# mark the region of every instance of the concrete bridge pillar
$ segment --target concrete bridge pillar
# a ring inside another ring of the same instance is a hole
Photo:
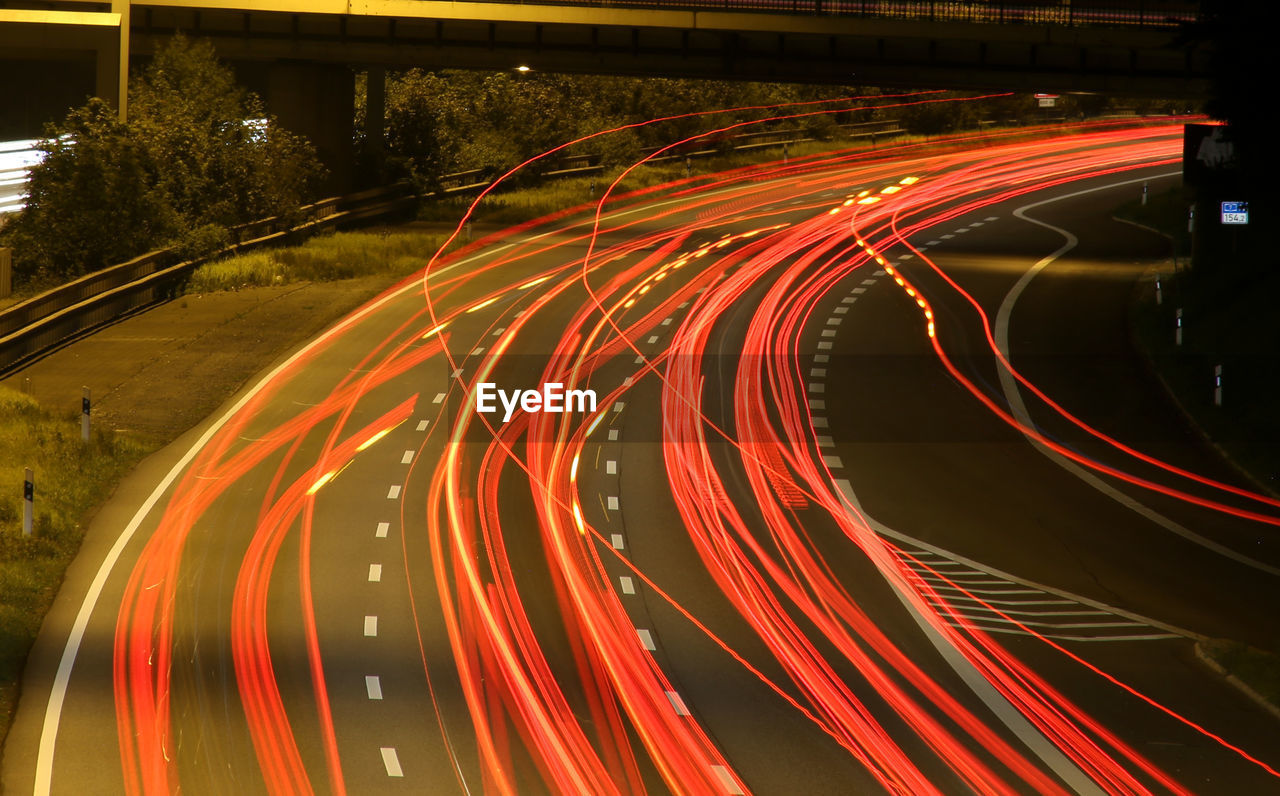
[[[355,181],[353,150],[354,74],[350,68],[341,65],[292,63],[285,62],[267,65],[263,97],[267,110],[276,117],[283,127],[308,139],[316,149],[319,159],[329,171],[324,193],[331,195],[350,191]]]
[[[366,73],[366,97],[364,135],[366,156],[365,160],[371,172],[358,181],[364,184],[374,184],[381,180],[385,158],[385,116],[386,94],[386,71],[384,67],[370,67]]]

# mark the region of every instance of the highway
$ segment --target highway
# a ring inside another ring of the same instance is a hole
[[[1280,788],[1280,723],[1196,660],[1194,641],[1211,636],[1274,644],[1280,502],[1254,493],[1187,428],[1129,345],[1125,313],[1163,249],[1159,237],[1108,218],[1120,201],[1179,179],[1181,126],[1102,123],[1068,136],[1014,136],[802,157],[632,192],[624,179],[582,210],[490,235],[441,258],[282,361],[141,471],[141,498],[124,494],[104,511],[120,520],[114,538],[87,548],[63,598],[75,607],[45,629],[59,640],[59,666],[27,686],[20,719],[40,730],[10,736],[5,788],[36,793],[982,793],[1266,793]],[[597,394],[587,411],[477,412],[477,384],[513,390],[555,383]]]

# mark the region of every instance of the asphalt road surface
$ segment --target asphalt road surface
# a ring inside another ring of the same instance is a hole
[[[1166,400],[1129,341],[1126,312],[1165,251],[1158,236],[1110,220],[1110,210],[1142,187],[1179,179],[1180,127],[1102,127],[1087,134],[942,151],[917,148],[797,160],[609,199],[602,210],[507,231],[443,259],[293,354],[139,471],[100,516],[40,642],[58,661],[28,683],[4,760],[4,787],[12,793],[276,792],[389,793],[1264,793],[1280,788],[1280,724],[1196,660],[1194,642],[1209,636],[1273,644],[1280,505],[1257,495],[1209,451]],[[577,411],[477,412],[476,384],[536,391],[549,382],[596,392],[597,406]]]

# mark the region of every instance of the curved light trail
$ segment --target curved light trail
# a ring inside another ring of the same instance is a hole
[[[1273,760],[1124,682],[881,535],[837,491],[805,382],[806,354],[822,325],[817,310],[871,271],[881,270],[898,285],[897,307],[945,371],[994,416],[1051,449],[1113,480],[1260,526],[1280,525],[1280,502],[1173,466],[1097,430],[1034,385],[996,346],[984,308],[965,286],[912,243],[912,235],[958,216],[1052,187],[1178,161],[1181,128],[1169,125],[1095,124],[1069,135],[994,135],[800,158],[624,193],[621,177],[593,204],[494,235],[434,260],[425,272],[383,296],[379,307],[280,371],[217,432],[179,479],[125,582],[112,638],[113,696],[126,793],[198,791],[192,759],[219,761],[216,748],[195,752],[182,739],[193,677],[181,655],[196,634],[184,605],[212,598],[232,670],[222,674],[258,769],[246,780],[272,793],[363,792],[337,702],[331,634],[321,608],[318,551],[332,533],[325,516],[353,494],[394,442],[413,437],[406,474],[396,486],[404,558],[401,642],[415,649],[427,687],[420,708],[452,766],[451,781],[464,792],[648,793],[731,794],[754,790],[713,709],[683,701],[672,659],[638,624],[630,590],[642,589],[759,690],[829,742],[887,793],[1066,794],[1073,788],[977,702],[956,692],[948,670],[918,656],[887,613],[885,595],[904,600],[1101,793],[1193,793],[1164,760],[1089,711],[1058,678],[1044,674],[1002,640],[967,619],[960,602],[980,603],[1155,719],[1195,732],[1241,766],[1278,777]],[[1020,424],[999,397],[957,360],[955,331],[970,322],[980,329],[992,359],[1052,411],[1111,448],[1103,462]],[[594,389],[600,405],[586,414],[519,413],[508,422],[477,413],[472,395],[480,382]],[[653,508],[606,502],[598,468],[601,452],[625,432],[650,463],[643,480]],[[690,595],[685,575],[636,563],[628,538],[678,539],[709,596]],[[774,111],[780,119],[952,100],[903,94]],[[231,569],[219,589],[201,587],[193,540],[214,537]],[[345,343],[364,351],[327,375],[327,357]],[[296,621],[299,649],[285,649],[275,632]],[[366,636],[381,634],[390,620],[366,617]],[[282,680],[282,655],[307,683]],[[890,264],[889,251],[912,254],[911,266]]]

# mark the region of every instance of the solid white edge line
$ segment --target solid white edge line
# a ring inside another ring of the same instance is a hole
[[[1058,777],[1081,796],[1105,796],[1105,792],[1100,788],[1056,746],[1051,742],[962,654],[939,633],[919,612],[911,601],[900,590],[894,580],[885,577],[886,582],[912,618],[942,658],[999,720]],[[847,479],[835,479],[833,483],[838,493],[866,522],[868,527],[879,533],[884,526],[872,520],[859,503]]]
[[[1190,542],[1236,562],[1271,575],[1280,575],[1280,568],[1254,559],[1197,533],[1108,484],[1097,475],[1027,436],[1029,444],[1060,467],[1103,494],[1153,523]],[[1069,231],[1025,215],[1026,211],[1059,201],[1113,188],[1181,175],[1181,171],[1172,171],[1149,177],[1137,178],[1094,187],[1024,205],[1013,211],[1013,215],[1022,220],[1051,230],[1063,236],[1067,241],[1056,250],[1038,261],[1015,283],[1000,305],[994,327],[994,339],[1001,354],[1009,361],[1009,330],[1011,314],[1020,295],[1041,271],[1078,244],[1078,239]],[[1030,428],[1038,428],[1031,419],[1016,381],[1006,368],[1000,367],[998,373],[1001,387],[1013,415],[1019,422]]]
[[[301,348],[273,369],[251,388],[205,431],[170,470],[143,503],[107,553],[82,601],[64,647],[51,689],[40,736],[33,793],[37,796],[45,796],[51,792],[52,767],[58,729],[71,673],[90,619],[113,568],[145,518],[178,476],[221,428],[273,380],[297,361],[359,321],[407,293],[423,289],[422,278],[415,276],[406,279],[402,287],[350,314]],[[432,276],[438,276],[485,256],[492,256],[492,251],[450,264],[433,272]]]

